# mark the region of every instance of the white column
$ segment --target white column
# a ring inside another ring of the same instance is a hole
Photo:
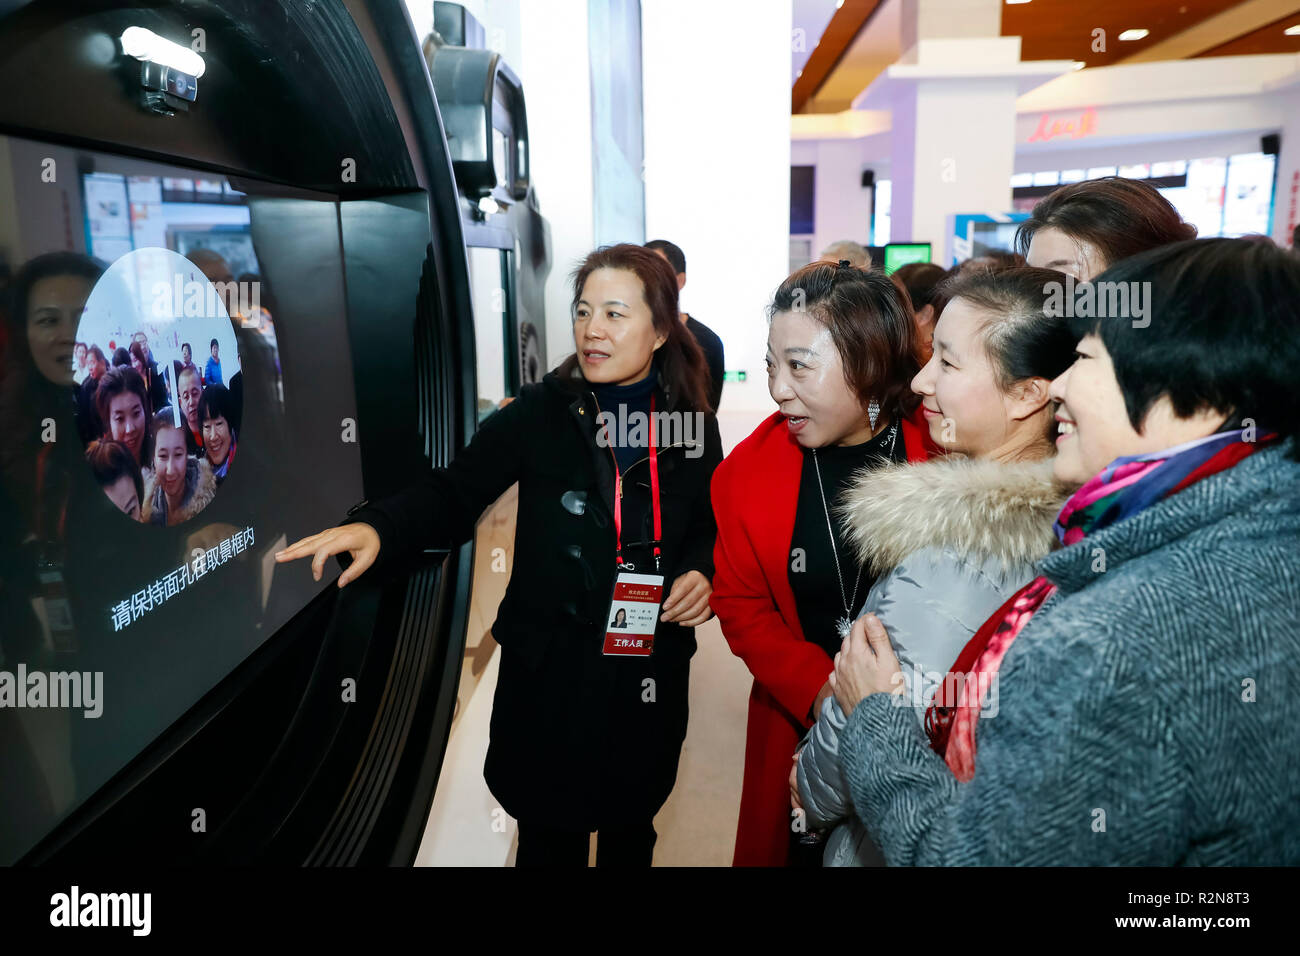
[[[715,331],[724,341],[727,368],[747,371],[747,384],[727,383],[722,400],[723,410],[775,410],[767,392],[764,360],[767,326],[763,310],[787,272],[789,227],[791,0],[748,0],[742,11],[736,4],[695,0],[642,0],[642,33],[646,218],[647,238],[665,238],[682,247],[687,259],[687,283],[682,296],[683,308]]]

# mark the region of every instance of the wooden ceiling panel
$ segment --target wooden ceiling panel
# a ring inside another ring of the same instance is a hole
[[[793,86],[792,93],[792,113],[800,113],[808,101],[832,72],[870,17],[884,0],[844,0],[843,5],[836,10],[816,46],[809,56]]]
[[[1028,3],[1004,5],[1002,13],[1002,36],[1022,36],[1021,60],[1070,59],[1083,61],[1090,67],[1114,64],[1146,47],[1167,39],[1206,19],[1237,5],[1240,0],[1093,0],[1087,3],[1076,3],[1071,0],[1034,0]],[[1119,41],[1119,34],[1128,29],[1145,29],[1150,31],[1145,38],[1135,41]],[[1104,29],[1104,51],[1094,51],[1094,31]]]
[[[1287,27],[1300,26],[1300,12],[1297,12],[1232,40],[1197,54],[1198,57],[1284,53],[1300,53],[1300,35],[1288,36],[1285,32]]]

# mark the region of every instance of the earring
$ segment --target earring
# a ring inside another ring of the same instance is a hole
[[[869,401],[868,412],[870,427],[874,432],[876,423],[880,411],[880,408],[877,400],[874,397]]]

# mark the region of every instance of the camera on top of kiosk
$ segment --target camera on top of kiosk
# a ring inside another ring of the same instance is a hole
[[[425,53],[443,121],[458,190],[468,201],[472,217],[480,221],[528,197],[530,180],[527,123],[521,82],[501,56],[493,51],[446,44],[437,32],[425,46]]]
[[[206,64],[198,53],[162,37],[143,27],[128,27],[120,37],[124,55],[140,61],[141,104],[147,109],[166,114],[189,110],[188,104],[196,101],[198,77],[205,71]]]

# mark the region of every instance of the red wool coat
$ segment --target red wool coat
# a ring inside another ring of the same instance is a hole
[[[718,526],[711,605],[733,652],[745,662],[754,677],[749,703],[743,789],[733,866],[783,866],[787,864],[791,815],[788,781],[795,747],[811,723],[805,718],[834,666],[822,647],[804,640],[787,571],[803,459],[800,447],[789,433],[784,416],[778,411],[762,423],[723,460],[712,477],[711,494]],[[936,450],[919,409],[901,424],[907,460],[922,461]]]

